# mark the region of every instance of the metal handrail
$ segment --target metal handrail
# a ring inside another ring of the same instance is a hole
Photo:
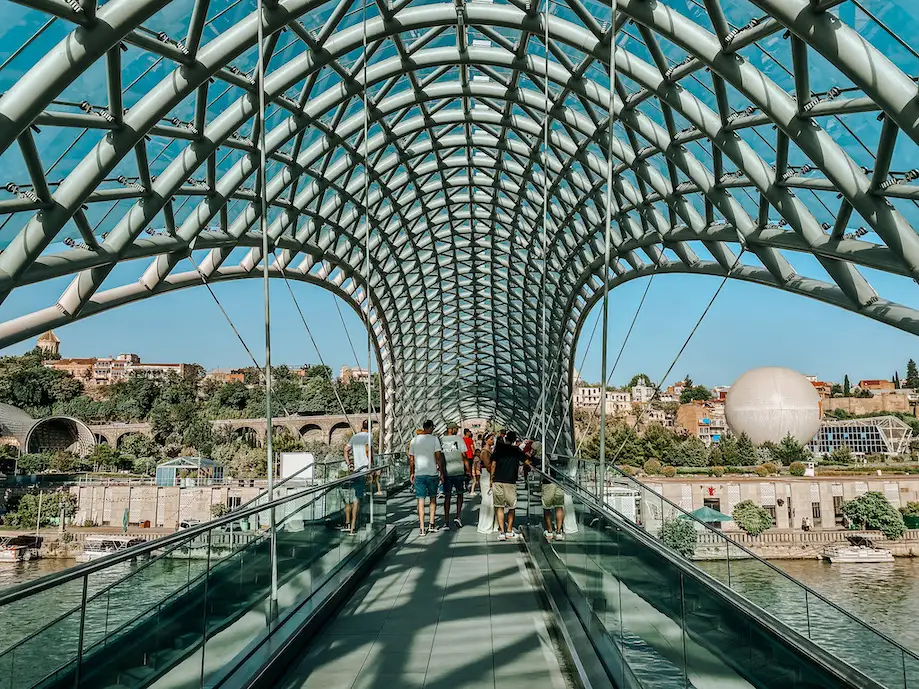
[[[159,549],[191,540],[213,529],[254,514],[278,507],[294,500],[299,499],[310,493],[336,487],[359,477],[363,477],[388,466],[384,465],[363,470],[319,486],[311,487],[264,504],[233,512],[170,535],[114,553],[60,572],[51,574],[10,589],[0,595],[0,607],[95,573],[115,564],[132,559]]]
[[[313,461],[282,480],[273,486],[273,490],[277,490],[283,486],[288,482],[296,478],[309,469],[319,466],[330,466],[336,464],[340,464],[345,460],[342,458],[331,461]],[[268,492],[267,488],[254,497],[242,504],[230,512],[237,514],[242,510],[250,506],[257,501],[263,498]]]
[[[86,599],[85,603],[78,604],[58,616],[5,649],[0,650],[0,659],[1,659],[38,636],[87,605],[98,599],[149,567],[167,557],[176,550],[184,546],[181,542],[170,547],[155,557],[149,558],[140,566],[116,581],[107,585]],[[149,611],[162,604],[162,600],[152,604],[126,623],[106,636],[108,638],[126,626],[146,615]],[[184,586],[184,589],[199,581],[210,573],[205,571],[188,581]],[[257,538],[247,543],[237,552],[241,552],[265,541]],[[326,489],[330,486],[323,485],[312,488]],[[323,495],[316,495],[317,499]],[[314,504],[314,500],[307,504]],[[190,530],[186,530],[182,533],[186,533]],[[159,544],[161,541],[154,541]],[[298,497],[303,495],[298,493]]]
[[[802,589],[808,594],[812,595],[849,619],[875,634],[919,662],[919,655],[904,646],[867,622],[856,616],[774,565],[762,558],[740,543],[732,539],[721,531],[702,521],[645,484],[626,473],[614,465],[609,465],[621,476],[636,484],[639,488],[649,492],[669,505],[686,517],[727,542],[727,546],[736,548],[743,552],[752,559],[772,570],[788,581]],[[579,462],[598,463],[591,460],[586,460],[581,458],[563,455],[552,455],[557,458],[573,460]],[[568,476],[561,476],[562,480],[584,490]],[[607,510],[611,509],[603,500],[599,500],[600,506]],[[559,477],[550,476],[545,474],[557,482]]]
[[[575,483],[567,476],[555,477],[535,467],[535,473],[563,488],[572,490],[578,499],[600,514],[600,516],[613,524],[624,523],[626,527],[635,531],[634,535],[647,547],[670,559],[672,564],[718,593],[727,601],[752,615],[751,610],[745,610],[747,605],[756,610],[754,618],[777,634],[786,634],[788,639],[797,649],[835,673],[855,676],[848,678],[854,682],[853,687],[883,689],[880,683],[812,638],[793,628],[772,613],[697,566],[690,560],[679,555],[643,527],[624,515],[613,510],[596,496]],[[808,642],[813,648],[802,647],[795,637]],[[891,644],[897,649],[906,651],[891,639]]]

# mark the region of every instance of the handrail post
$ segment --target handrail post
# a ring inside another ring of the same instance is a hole
[[[86,610],[88,594],[88,580],[89,576],[87,573],[83,578],[81,609],[80,621],[78,638],[77,659],[74,688],[79,689],[81,680],[82,663],[85,626]]]

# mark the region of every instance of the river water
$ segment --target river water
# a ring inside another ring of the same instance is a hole
[[[76,658],[81,617],[79,612],[83,593],[83,579],[77,579],[26,599],[11,603],[0,609],[0,677],[16,678],[12,687],[28,687],[42,679],[49,669],[62,667]],[[87,585],[87,595],[90,600],[85,617],[84,649],[137,618],[168,593],[181,589],[206,570],[206,560],[167,559],[149,562],[127,561],[90,575]],[[24,563],[0,563],[0,588],[6,588],[73,566],[77,562],[70,560],[48,559]],[[124,583],[117,583],[133,572],[133,576]]]
[[[898,558],[894,563],[851,565],[830,564],[814,560],[776,561],[772,563],[831,601],[865,621],[914,652],[919,652],[919,559]],[[909,687],[919,686],[919,665],[910,660],[905,664],[883,639],[854,625],[829,606],[812,596],[806,600],[800,589],[760,563],[749,561],[732,561],[730,576],[730,587],[775,615],[788,625],[835,652],[857,667],[873,658],[875,664],[890,668],[896,676],[883,683],[892,687],[904,686],[899,679],[905,672]],[[131,591],[117,587],[93,604],[92,617],[105,616],[105,627],[118,627],[151,601],[141,600],[157,594],[159,586],[180,587],[198,574],[201,563],[186,561],[165,561],[147,569],[141,578],[160,585],[143,594],[138,590],[137,581],[132,581]],[[44,593],[40,613],[31,605],[23,609],[0,611],[0,652],[79,603],[81,588],[75,583],[52,597]],[[18,564],[0,563],[0,590],[73,566],[74,561],[50,559]],[[140,563],[125,563],[121,572],[109,572],[90,583],[90,595],[123,576]],[[31,640],[15,654],[28,657],[47,645],[46,631]],[[722,581],[727,582],[726,564],[722,562],[701,562],[701,566]],[[8,654],[0,653],[0,667],[12,662]],[[64,624],[69,626],[75,621],[68,618]]]
[[[919,559],[898,558],[892,563],[864,564],[835,564],[814,560],[775,560],[771,563],[839,606],[865,621],[911,650],[919,654]],[[824,621],[831,632],[836,621],[828,606],[817,600],[805,601],[792,584],[787,584],[759,563],[735,561],[731,565],[731,587],[798,629],[806,628],[809,611],[812,625]],[[721,580],[726,581],[725,563],[719,562],[702,562],[698,564]]]
[[[861,565],[835,565],[814,560],[779,560],[771,563],[919,654],[919,559],[897,558],[893,564]],[[0,563],[0,590],[73,566],[76,561],[60,559],[47,559],[19,564]],[[774,581],[764,582],[761,567],[735,561],[732,565],[731,586],[755,602],[763,595],[773,596]],[[722,563],[699,563],[717,575],[720,571]],[[786,600],[789,607],[797,607],[797,601],[790,595]],[[179,570],[185,569],[188,563],[183,563]]]

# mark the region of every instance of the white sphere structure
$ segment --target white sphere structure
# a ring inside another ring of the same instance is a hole
[[[761,367],[749,371],[741,375],[728,391],[725,406],[726,420],[733,433],[738,436],[744,433],[756,444],[781,442],[789,433],[802,445],[812,440],[820,426],[819,396],[813,385],[802,375],[790,369],[779,367]]]

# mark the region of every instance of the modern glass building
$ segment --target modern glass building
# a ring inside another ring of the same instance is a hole
[[[814,439],[808,444],[808,448],[817,456],[822,456],[846,446],[855,455],[877,455],[900,456],[909,452],[912,433],[910,426],[894,416],[881,416],[877,417],[834,421],[824,419]]]

